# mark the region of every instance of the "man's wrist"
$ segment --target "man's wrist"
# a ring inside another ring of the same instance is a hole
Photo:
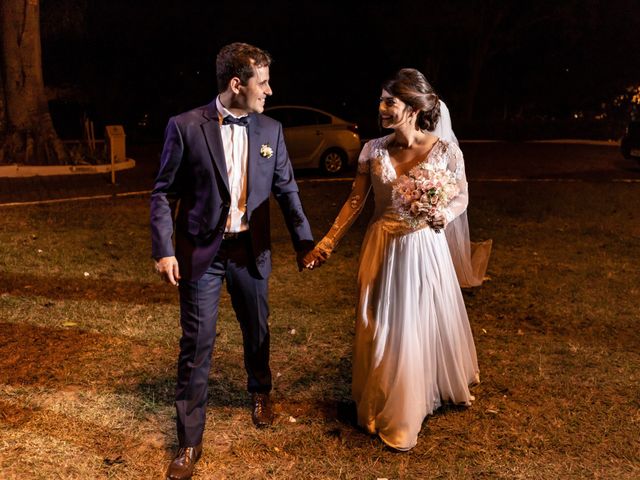
[[[305,254],[310,251],[314,248],[315,244],[313,240],[299,240],[295,245],[295,249],[297,253],[300,253]]]

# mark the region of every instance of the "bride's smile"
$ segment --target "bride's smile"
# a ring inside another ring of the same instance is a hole
[[[409,122],[411,110],[406,104],[399,99],[393,96],[385,90],[383,90],[379,102],[379,115],[380,123],[383,128],[395,128]]]

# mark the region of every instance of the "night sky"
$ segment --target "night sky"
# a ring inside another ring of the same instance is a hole
[[[216,94],[214,59],[221,46],[234,41],[246,41],[269,51],[274,57],[271,73],[274,95],[268,104],[301,104],[319,107],[368,127],[375,119],[380,83],[398,68],[409,66],[422,70],[451,108],[454,120],[492,121],[519,118],[567,118],[579,111],[594,115],[629,85],[640,85],[640,2],[630,0],[540,1],[524,6],[514,1],[423,1],[347,2],[240,1],[94,0],[42,0],[44,77],[58,103],[81,104],[97,122],[130,124],[145,111],[157,125],[164,125],[168,116],[210,101]],[[469,101],[474,71],[478,78],[473,102]]]

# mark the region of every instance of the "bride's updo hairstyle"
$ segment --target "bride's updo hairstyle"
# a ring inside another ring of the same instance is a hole
[[[413,110],[417,112],[416,126],[422,130],[433,131],[440,117],[440,108],[438,98],[432,87],[421,72],[415,69],[409,68],[403,68],[396,73],[395,76],[383,83],[382,89],[386,91],[406,104]]]

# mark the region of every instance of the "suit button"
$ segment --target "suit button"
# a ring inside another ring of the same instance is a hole
[[[228,208],[230,207],[230,203],[229,202],[225,202],[223,205],[223,207]]]

